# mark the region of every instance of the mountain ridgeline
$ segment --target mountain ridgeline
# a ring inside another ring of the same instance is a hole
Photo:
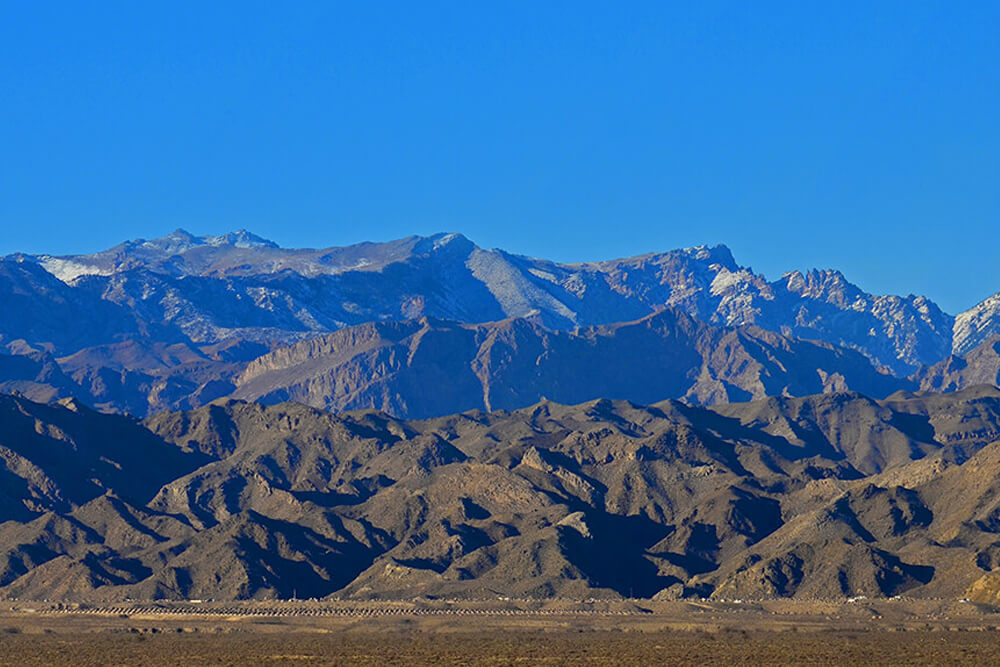
[[[162,413],[143,421],[95,412],[72,400],[42,405],[17,396],[0,396],[0,447],[5,465],[0,484],[0,597],[55,600],[336,598],[341,599],[548,597],[769,598],[831,599],[857,596],[968,597],[994,605],[1000,588],[1000,389],[981,387],[941,395],[894,394],[883,401],[843,392],[800,398],[774,397],[707,408],[669,400],[650,405],[602,399],[571,406],[545,401],[515,411],[475,411],[427,420],[400,420],[375,410],[328,413],[293,402],[269,406],[226,399],[192,411]]]
[[[876,371],[862,354],[824,343],[797,340],[753,327],[730,329],[703,324],[680,311],[665,310],[635,322],[584,328],[571,331],[550,331],[537,322],[520,318],[476,326],[428,320],[362,325],[282,348],[251,362],[236,379],[232,397],[266,403],[293,401],[336,411],[373,408],[397,415],[424,418],[471,410],[517,409],[546,398],[570,404],[612,395],[645,404],[672,397],[699,404],[723,403],[775,395],[803,395],[852,389],[880,398],[917,385]]]
[[[227,396],[272,402],[293,399],[332,409],[378,408],[403,418],[437,416],[474,408],[520,408],[543,398],[573,403],[601,396],[647,403],[671,397],[704,404],[852,389],[881,399],[898,390],[951,390],[993,381],[990,346],[1000,331],[1000,299],[995,297],[954,318],[925,298],[869,295],[835,271],[792,272],[773,282],[737,264],[727,247],[699,247],[596,263],[563,264],[480,248],[461,235],[445,234],[327,249],[286,249],[244,231],[203,238],[179,230],[165,238],[129,242],[89,256],[11,255],[0,261],[0,389],[43,401],[74,397],[102,410],[143,416],[163,411],[195,408]]]
[[[737,264],[726,247],[700,247],[597,263],[563,264],[482,249],[456,233],[318,250],[287,249],[243,231],[206,238],[179,231],[158,240],[130,242],[90,256],[14,255],[0,263],[0,597],[57,600],[334,598],[360,600],[429,596],[461,598],[835,598],[909,596],[1000,603],[1000,309],[997,296],[954,318],[925,298],[868,295],[835,271],[794,272],[772,282]]]

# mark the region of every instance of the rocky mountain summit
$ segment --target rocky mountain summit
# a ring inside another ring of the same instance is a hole
[[[990,379],[981,374],[944,382],[928,369],[943,362],[961,366],[964,355],[1000,325],[993,299],[954,319],[923,297],[876,296],[866,293],[835,271],[793,272],[773,282],[738,264],[726,247],[698,247],[595,263],[563,264],[480,248],[458,233],[323,249],[285,249],[245,231],[202,238],[180,230],[160,239],[132,241],[89,256],[12,255],[0,261],[0,388],[43,401],[72,396],[101,409],[139,415],[198,407],[226,395],[274,402],[288,397],[331,409],[378,407],[402,417],[441,415],[475,407],[522,407],[544,397],[573,402],[599,396],[647,402],[675,397],[703,404],[850,389],[881,398],[898,389],[958,387]],[[418,404],[433,392],[437,413]],[[672,318],[676,327],[652,326]]]
[[[5,258],[2,287],[45,304],[72,291],[78,303],[102,303],[103,322],[92,330],[91,344],[105,344],[158,327],[157,336],[183,337],[200,344],[235,338],[286,342],[364,322],[432,317],[474,324],[536,314],[547,328],[562,329],[635,320],[664,307],[676,307],[709,324],[730,326],[754,325],[794,337],[821,340],[861,351],[877,364],[901,375],[941,360],[952,351],[954,319],[924,297],[874,296],[859,289],[837,271],[792,272],[773,282],[738,264],[725,246],[691,248],[603,262],[563,264],[480,248],[458,233],[318,250],[284,249],[244,231],[213,237],[197,237],[180,230],[162,239],[129,242],[96,254],[55,257],[18,255]],[[83,344],[65,340],[67,332],[47,330],[37,315],[20,324],[7,317],[0,325],[4,337],[49,345],[59,352],[76,352]],[[983,311],[978,317],[977,331],[988,328],[996,313]]]
[[[94,412],[74,401],[41,405],[16,396],[0,396],[0,450],[4,462],[0,506],[0,596],[56,600],[307,598],[520,597],[675,597],[832,599],[859,596],[965,597],[970,590],[991,591],[1000,560],[997,481],[1000,476],[1000,389],[981,387],[944,395],[895,394],[879,402],[853,392],[785,399],[780,397],[704,409],[669,400],[649,406],[601,399],[570,406],[546,401],[515,411],[469,412],[424,421],[399,420],[377,411],[330,413],[291,403],[268,406],[227,399],[192,411],[159,414],[143,422]]]

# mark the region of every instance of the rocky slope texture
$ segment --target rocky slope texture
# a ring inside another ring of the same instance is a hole
[[[236,339],[214,344],[139,342],[132,340],[89,348],[61,358],[22,343],[11,346],[16,354],[0,354],[0,391],[16,392],[39,402],[74,397],[102,410],[143,416],[161,411],[194,408],[226,396],[272,403],[291,400],[333,410],[376,408],[398,417],[433,417],[470,409],[519,408],[546,397],[568,403],[606,396],[645,402],[682,397],[690,403],[709,404],[774,395],[796,396],[849,389],[880,397],[918,385],[876,370],[861,353],[821,342],[803,341],[753,327],[730,328],[706,325],[679,311],[667,309],[635,322],[583,328],[572,331],[550,331],[534,317],[474,325],[428,319],[363,324],[273,350],[265,344]]]
[[[953,329],[953,352],[957,355],[965,355],[993,338],[1000,336],[1000,294],[999,292],[971,309],[960,314],[956,317]]]
[[[74,600],[310,597],[381,598],[425,596],[712,597],[718,598],[891,596],[990,597],[1000,570],[1000,389],[976,388],[946,395],[897,394],[879,402],[854,393],[763,400],[704,409],[670,401],[647,406],[601,399],[570,407],[546,401],[518,411],[472,412],[424,421],[401,421],[371,410],[336,415],[296,404],[266,406],[229,400],[187,412],[160,414],[143,422],[91,411],[74,402],[46,405],[11,396],[0,397],[0,596]]]
[[[606,396],[646,403],[677,397],[690,403],[713,404],[770,396],[796,396],[851,389],[881,398],[916,385],[876,371],[862,354],[824,343],[797,340],[754,327],[722,328],[701,323],[681,311],[665,310],[635,322],[584,328],[569,332],[549,331],[536,320],[514,319],[479,326],[432,320],[363,324],[277,350],[252,362],[235,379],[233,397],[270,404],[289,400],[335,411],[372,408],[403,417],[425,418],[474,409],[516,409],[546,398],[569,404]]]
[[[164,343],[210,344],[232,339],[287,342],[365,322],[431,317],[474,324],[536,314],[547,328],[564,329],[638,319],[664,307],[676,307],[706,323],[730,326],[753,325],[794,337],[821,340],[861,351],[877,364],[903,376],[946,357],[952,350],[953,331],[994,331],[1000,318],[995,307],[958,317],[964,324],[955,330],[955,320],[924,297],[877,296],[866,293],[835,271],[793,272],[773,282],[737,264],[727,247],[699,247],[596,263],[563,264],[480,248],[460,234],[443,234],[322,250],[286,249],[242,231],[217,237],[196,237],[180,230],[162,239],[129,242],[98,254],[60,257],[16,255],[0,261],[0,297],[12,306],[0,313],[0,341],[25,340],[60,356],[137,337]],[[960,333],[959,352],[979,344],[978,333]]]
[[[935,365],[921,370],[913,379],[926,391],[947,392],[978,385],[1000,385],[1000,333],[961,356],[953,355]]]
[[[286,395],[319,406],[381,407],[402,416],[433,414],[413,405],[443,370],[434,347],[449,327],[463,358],[452,361],[472,393],[460,396],[457,388],[442,385],[436,415],[476,406],[523,407],[543,395],[571,402],[598,395],[649,401],[681,396],[703,403],[850,388],[877,396],[911,386],[904,380],[890,387],[845,350],[856,350],[877,367],[902,378],[915,371],[925,387],[956,387],[989,380],[980,374],[945,380],[926,366],[944,362],[952,375],[965,361],[948,353],[967,354],[1000,328],[996,298],[954,319],[922,297],[870,296],[832,270],[789,274],[774,283],[737,264],[726,247],[699,247],[604,262],[568,265],[481,249],[456,233],[318,250],[286,249],[243,231],[216,237],[199,237],[180,231],[158,240],[129,242],[97,254],[64,257],[13,255],[0,260],[0,389],[19,392],[38,401],[74,396],[99,409],[141,415],[198,407],[225,395],[277,398]],[[636,382],[626,347],[639,329],[634,323],[666,310],[694,319],[656,342],[647,334],[639,344],[662,376]],[[419,319],[444,320],[426,340],[413,329]],[[387,367],[371,367],[379,353],[391,355]],[[600,360],[601,355],[624,362],[630,373]],[[401,344],[422,352],[403,359]],[[309,378],[289,374],[293,364]],[[591,361],[573,366],[579,353]],[[374,377],[362,388],[361,372]]]

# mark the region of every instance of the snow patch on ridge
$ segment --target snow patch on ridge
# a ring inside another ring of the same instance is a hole
[[[57,258],[49,256],[43,256],[39,258],[39,263],[45,270],[64,283],[69,284],[80,276],[89,275],[98,275],[107,276],[113,273],[112,269],[103,268],[71,260]]]
[[[1000,333],[1000,293],[997,293],[971,309],[956,316],[953,329],[953,353],[957,355],[963,355],[984,342],[993,335]]]

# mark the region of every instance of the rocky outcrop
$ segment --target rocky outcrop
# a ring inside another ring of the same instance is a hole
[[[334,411],[374,408],[402,417],[431,417],[473,409],[516,409],[546,398],[567,403],[576,403],[603,396],[646,403],[673,397],[702,404],[742,401],[773,395],[803,395],[832,391],[856,390],[879,397],[916,386],[875,370],[862,354],[823,343],[800,341],[754,327],[722,328],[701,323],[681,311],[667,309],[632,323],[583,328],[571,332],[549,331],[535,320],[515,319],[480,326],[430,320],[362,325],[283,348],[254,360],[235,380],[234,397],[269,404],[291,400]]]
[[[602,262],[563,264],[480,248],[458,233],[318,250],[281,248],[243,231],[216,237],[198,237],[180,230],[162,239],[129,242],[97,254],[58,257],[20,255],[4,259],[0,277],[0,293],[17,294],[16,281],[27,282],[27,289],[68,304],[62,293],[73,294],[73,302],[94,305],[78,309],[84,317],[73,332],[47,326],[46,306],[15,321],[0,317],[0,334],[48,345],[62,355],[156,328],[156,339],[204,344],[229,339],[287,342],[361,323],[427,317],[473,323],[536,315],[547,328],[562,330],[638,319],[665,307],[675,307],[706,323],[722,326],[756,326],[794,337],[820,340],[861,351],[875,363],[901,376],[941,360],[951,351],[954,319],[924,297],[877,296],[866,293],[835,271],[794,272],[772,281],[738,264],[725,246],[690,248]],[[103,313],[99,323],[86,315],[89,309]],[[984,313],[975,322],[993,319]]]
[[[0,441],[4,464],[0,510],[0,596],[75,601],[168,598],[411,598],[421,595],[495,599],[497,595],[541,597],[695,597],[734,598],[963,597],[968,592],[992,604],[996,598],[995,569],[1000,563],[997,481],[1000,476],[1000,390],[982,387],[946,395],[896,394],[882,401],[847,393],[701,408],[670,401],[648,406],[602,399],[571,406],[545,401],[517,411],[473,412],[420,421],[399,420],[371,410],[336,415],[292,403],[270,406],[228,400],[193,411],[160,414],[143,422],[92,412],[75,402],[44,405],[19,397],[0,397]]]

